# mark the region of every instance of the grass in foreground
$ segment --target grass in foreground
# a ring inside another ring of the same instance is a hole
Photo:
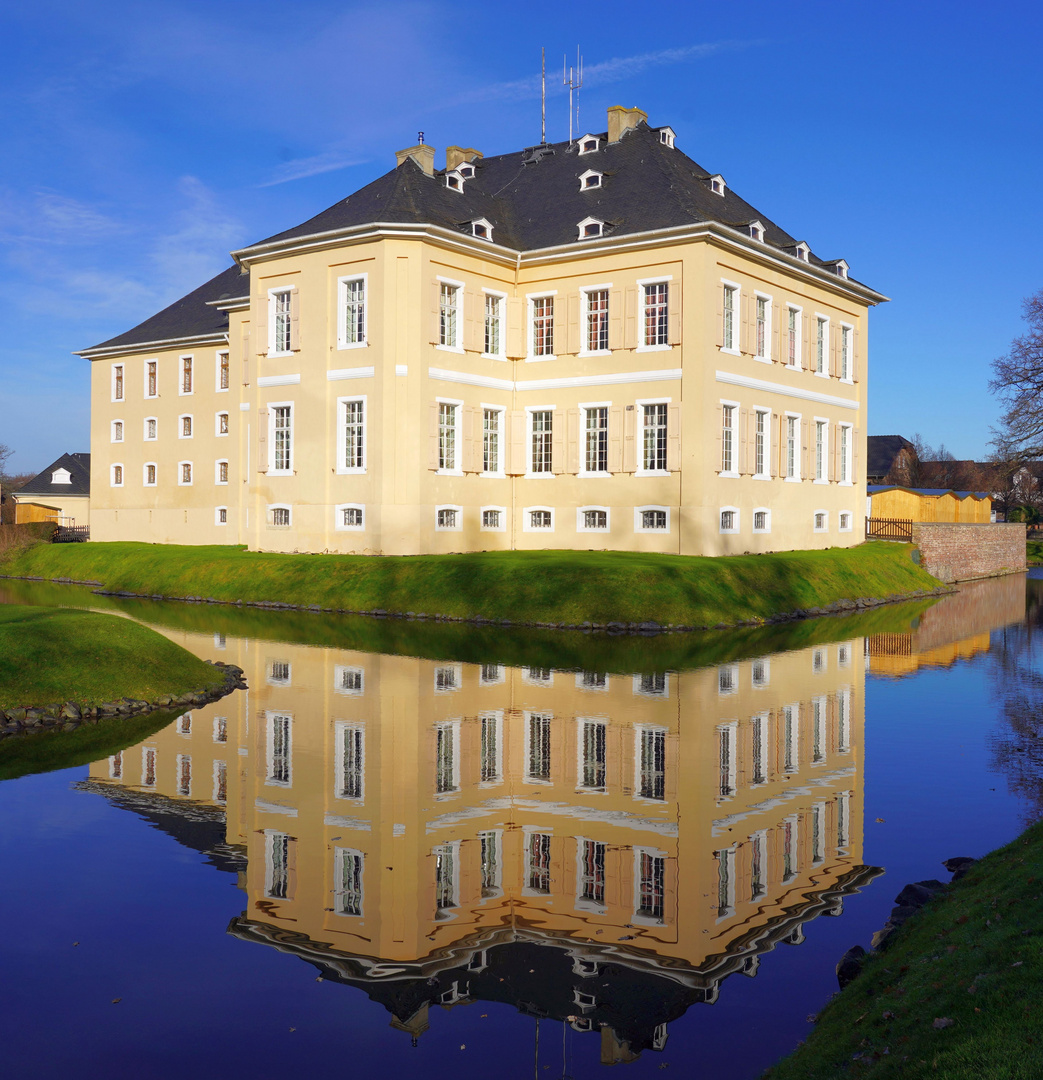
[[[150,701],[163,694],[179,694],[220,685],[224,676],[198,658],[156,632],[125,618],[73,609],[42,608],[0,605],[0,708],[13,708],[69,701],[92,705],[125,697]]]
[[[715,558],[615,552],[494,552],[437,556],[382,557],[253,553],[238,547],[153,545],[122,542],[39,546],[0,562],[0,573],[97,580],[106,588],[140,593],[251,601],[273,601],[360,611],[375,610],[560,623],[654,621],[666,625],[711,626],[758,619],[860,597],[884,597],[937,587],[938,582],[911,561],[911,546],[877,541],[854,548]]]
[[[1029,566],[1039,566],[1043,565],[1043,541],[1035,540],[1029,540],[1027,543],[1027,561]]]
[[[1037,1080],[1043,1073],[1043,822],[976,864],[968,875],[894,934],[891,947],[869,958],[861,975],[824,1009],[808,1042],[765,1074],[773,1080],[835,1080],[855,1077],[870,1080],[914,1080],[943,1077],[947,1080]]]

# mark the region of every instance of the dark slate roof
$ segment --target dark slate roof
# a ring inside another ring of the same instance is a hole
[[[44,470],[21,487],[15,494],[20,495],[35,495],[74,496],[90,494],[90,453],[68,453],[63,455]],[[67,484],[56,484],[52,482],[52,475],[54,471],[61,468],[68,470],[71,475],[71,482]]]
[[[758,219],[763,225],[767,244],[792,249],[798,241],[728,188],[722,197],[710,189],[711,174],[680,151],[662,144],[658,131],[643,122],[612,145],[602,132],[598,151],[579,155],[577,143],[561,142],[473,161],[475,176],[464,181],[462,192],[447,188],[444,169],[429,177],[411,158],[352,195],[301,224],[258,242],[267,244],[375,222],[433,224],[470,234],[470,222],[483,217],[493,225],[493,243],[524,251],[577,242],[579,222],[589,216],[606,222],[605,236],[618,236],[701,222],[713,221],[741,228]],[[590,169],[603,173],[602,187],[581,191],[579,177]],[[809,255],[809,262],[822,266],[822,260]]]
[[[884,476],[889,472],[892,465],[899,452],[903,449],[915,450],[912,443],[900,435],[890,435],[874,436],[867,436],[867,476]]]
[[[249,275],[242,272],[238,266],[231,266],[198,288],[130,330],[85,351],[156,342],[182,338],[221,334],[227,332],[228,318],[226,313],[206,304],[211,301],[249,296]]]

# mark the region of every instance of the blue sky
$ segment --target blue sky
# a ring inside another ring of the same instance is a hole
[[[567,103],[560,84],[561,57],[581,46],[586,64],[580,124],[603,131],[609,104],[637,105],[677,132],[678,146],[823,257],[845,257],[855,276],[893,298],[870,315],[870,433],[919,433],[962,457],[984,455],[998,409],[987,391],[990,361],[1021,331],[1020,300],[1040,288],[1043,65],[1039,61],[1043,8],[1033,3],[848,3],[826,2],[555,3],[353,2],[75,3],[0,4],[0,137],[0,292],[9,325],[0,339],[0,441],[15,449],[11,468],[35,472],[63,452],[88,449],[89,364],[69,354],[127,329],[229,265],[228,251],[304,220],[394,166],[394,150],[413,144],[420,129],[439,151],[454,143],[497,154],[539,141],[539,47],[549,51],[548,139],[568,137]]]

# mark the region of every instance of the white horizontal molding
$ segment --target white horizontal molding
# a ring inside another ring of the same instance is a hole
[[[365,831],[371,831],[371,825],[369,821],[364,819],[339,815],[328,812],[324,814],[324,826],[343,828]]]
[[[550,390],[680,380],[682,375],[681,368],[658,370],[601,374],[543,379],[515,380],[429,367],[429,377],[437,380],[492,389],[511,391],[543,391]]]
[[[400,364],[395,366],[395,372],[396,376],[408,376],[408,366],[404,364]]]
[[[240,411],[244,412],[248,412],[252,405],[248,402],[240,402],[239,407]]]
[[[271,387],[301,384],[301,374],[286,374],[288,375],[268,376],[259,377],[257,383],[259,387]]]
[[[716,370],[716,382],[784,396],[857,411],[861,404],[856,400],[845,398],[749,377],[725,371]]]
[[[358,367],[328,370],[327,375],[327,381],[335,381],[366,378],[374,377],[375,369],[372,365],[367,367]]]
[[[296,818],[299,812],[296,808],[270,802],[260,799],[255,799],[255,809],[268,813],[280,814]]]

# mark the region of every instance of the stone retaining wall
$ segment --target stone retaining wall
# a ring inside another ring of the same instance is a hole
[[[945,583],[1026,571],[1026,526],[1022,524],[925,523],[913,523],[912,543],[920,550],[921,565],[930,573]]]

